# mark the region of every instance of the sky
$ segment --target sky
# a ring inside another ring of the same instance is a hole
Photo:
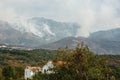
[[[78,28],[77,36],[88,36],[89,34],[89,33],[101,30],[105,30],[109,29],[116,28],[120,27],[120,0],[0,0],[0,20],[11,21],[15,22],[16,18],[24,18],[39,17],[43,17],[56,20],[56,21],[65,22],[76,22],[81,26],[79,30]]]

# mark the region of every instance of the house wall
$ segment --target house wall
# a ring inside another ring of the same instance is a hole
[[[47,74],[53,73],[53,71],[49,70],[55,66],[52,64],[52,61],[48,61],[48,63],[47,64],[43,66],[42,71],[42,73],[49,73]]]
[[[25,80],[29,79],[27,78],[32,79],[32,76],[35,74],[32,70],[28,69],[25,69],[25,74],[24,72],[25,76],[24,75],[25,79]]]

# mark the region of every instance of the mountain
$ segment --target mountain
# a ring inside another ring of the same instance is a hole
[[[101,40],[92,40],[87,38],[77,37],[78,38],[74,37],[67,37],[65,38],[60,40],[46,45],[41,46],[41,48],[52,49],[65,48],[67,46],[70,48],[74,49],[77,45],[78,44],[82,42],[84,42],[84,44],[88,46],[90,49],[92,51],[98,54],[120,54],[120,48],[119,50],[120,45],[120,41],[109,41],[105,40],[107,41]]]
[[[120,41],[120,28],[116,28],[116,29],[107,30],[105,31],[101,31],[95,32],[90,34],[89,39],[98,40],[103,40],[116,41]]]
[[[2,21],[0,21],[0,44],[16,45],[30,46],[28,47],[33,46],[36,44],[40,43],[39,38],[35,35],[31,33],[26,33],[28,32],[23,33],[11,27],[11,26],[8,22]]]
[[[44,39],[45,42],[50,43],[61,39],[69,36],[76,36],[77,34],[78,27],[79,29],[80,27],[79,25],[75,23],[72,23],[58,22],[51,19],[47,19],[42,17],[34,17],[36,18],[32,18],[25,20],[20,21],[22,20],[20,20],[17,22],[13,24],[12,24],[15,29],[20,31],[24,33],[24,32],[28,32],[33,34],[37,36],[42,39]]]
[[[120,28],[103,31],[100,31],[89,34],[91,35],[87,38],[81,37],[75,37],[77,34],[77,30],[81,27],[76,23],[68,23],[55,21],[51,19],[42,18],[38,17],[34,17],[36,18],[24,19],[26,20],[22,19],[16,20],[16,21],[12,23],[4,21],[0,21],[0,44],[15,45],[20,46],[31,47],[44,48],[55,49],[62,48],[67,46],[71,48],[75,48],[78,43],[83,42],[87,45],[88,45],[90,49],[96,53],[103,54],[120,54],[120,48],[119,50],[120,44]]]
[[[116,28],[118,29],[105,30],[107,31],[101,31],[95,32],[91,34],[90,35],[88,38],[80,37],[67,37],[58,41],[51,43],[47,45],[41,46],[43,48],[54,49],[63,48],[67,46],[71,48],[75,48],[78,43],[84,42],[90,49],[91,50],[96,53],[103,54],[120,54],[120,48],[119,50],[120,46],[120,28]]]
[[[71,23],[59,22],[49,19],[36,17],[35,18],[25,19],[26,20],[22,19],[23,20],[19,19],[14,22],[10,23],[11,22],[0,21],[0,43],[4,43],[12,45],[20,45],[30,47],[34,47],[40,45],[42,45],[54,42],[63,38],[70,36],[75,36],[77,35],[77,31],[80,27],[79,25],[75,23]]]

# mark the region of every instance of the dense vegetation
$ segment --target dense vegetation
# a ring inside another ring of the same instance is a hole
[[[56,61],[61,60],[66,62],[68,64],[63,65],[59,67],[56,67],[52,70],[56,73],[50,74],[45,74],[39,73],[33,77],[34,79],[35,80],[120,80],[120,75],[119,77],[120,73],[120,65],[118,62],[117,65],[111,64],[114,63],[110,61],[114,61],[114,59],[119,61],[120,60],[120,56],[118,57],[119,56],[112,55],[114,56],[110,55],[96,55],[92,52],[91,52],[87,46],[80,45],[82,46],[77,46],[75,50],[72,50],[67,48],[63,49],[59,49],[56,55],[56,59],[53,60]],[[117,57],[117,59],[115,58]]]
[[[58,49],[57,51],[51,50],[38,49],[34,50],[29,50],[31,51],[25,50],[0,50],[0,80],[24,80],[24,68],[29,65],[34,66],[38,66],[42,67],[48,60],[60,61],[64,61],[68,64],[64,65],[59,66],[61,67],[56,67],[53,69],[55,73],[53,74],[41,74],[41,72],[40,72],[32,78],[35,78],[32,80],[120,80],[120,55],[96,55],[92,52],[91,52],[87,46],[79,45],[81,46],[77,46],[75,50],[67,48],[67,47],[63,49]],[[56,54],[53,54],[54,53]]]
[[[12,73],[9,69],[11,70],[16,73],[13,74],[15,74],[14,76],[18,75],[17,79],[18,78],[19,78],[19,79],[24,77],[24,68],[27,66],[38,66],[42,67],[47,61],[53,59],[53,54],[51,54],[56,52],[53,50],[38,49],[32,50],[10,50],[0,49],[0,80],[4,80],[3,77],[5,74],[2,75],[1,75],[3,71],[7,68],[10,68],[8,69],[6,69],[10,72],[9,73],[5,73],[8,75],[10,73]],[[14,79],[15,80],[16,78],[13,77]],[[9,78],[11,77],[10,75]],[[8,80],[10,79],[5,79]]]

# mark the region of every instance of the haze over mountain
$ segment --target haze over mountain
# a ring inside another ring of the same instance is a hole
[[[2,0],[0,3],[0,20],[11,22],[15,22],[17,18],[21,18],[23,19],[21,21],[18,20],[17,22],[26,22],[26,20],[24,21],[23,18],[24,19],[32,17],[44,17],[55,20],[65,22],[76,22],[80,24],[81,25],[81,29],[80,27],[77,32],[77,36],[88,36],[90,32],[91,33],[95,31],[106,30],[114,28],[120,28],[120,0]],[[36,32],[35,30],[34,32]],[[21,26],[21,23],[20,24]]]
[[[43,18],[35,17],[37,18],[33,18],[26,20],[22,20],[21,22],[21,20],[15,23],[12,23],[0,21],[0,41],[7,44],[18,45],[27,46],[31,47],[45,44],[53,42],[61,39],[67,37],[71,36],[75,36],[77,35],[77,31],[80,27],[78,24],[74,23],[69,23],[57,22],[53,20]]]
[[[13,28],[12,27],[9,23],[4,21],[0,21],[0,42],[1,44],[5,43],[3,44],[14,45],[21,45],[26,46],[24,45],[31,46],[32,45],[33,47],[35,43],[36,44],[40,42],[38,37],[35,35],[34,34],[25,32],[23,33]]]
[[[70,48],[75,48],[77,45],[78,44],[82,42],[84,42],[84,44],[88,46],[90,49],[91,50],[96,53],[101,54],[120,54],[120,48],[119,50],[120,44],[120,36],[119,38],[120,34],[120,28],[116,28],[118,29],[114,29],[103,31],[93,32],[95,33],[90,34],[90,36],[86,38],[82,37],[67,37],[61,40],[57,41],[53,43],[48,44],[40,47],[43,47],[41,48],[54,49],[63,48],[67,46]]]
[[[116,29],[106,30],[108,31],[103,30],[105,31],[101,31],[95,32],[90,34],[89,38],[91,39],[98,40],[102,40],[115,41],[120,41],[120,28],[114,28]]]
[[[51,19],[47,19],[42,17],[43,18],[37,17],[33,18],[31,18],[26,20],[15,22],[17,23],[11,23],[4,21],[0,21],[0,44],[17,45],[17,46],[34,47],[43,48],[54,49],[63,48],[67,46],[71,48],[75,48],[77,44],[81,42],[81,41],[85,42],[85,44],[89,46],[91,50],[95,52],[95,53],[104,54],[104,53],[109,54],[120,54],[120,48],[119,50],[120,44],[120,28],[95,32],[90,34],[90,36],[88,37],[76,37],[78,29],[80,29],[80,26],[76,23],[72,23],[58,22]]]
[[[57,40],[62,39],[64,37],[72,36],[76,36],[77,34],[78,27],[79,29],[80,27],[78,24],[74,23],[68,23],[58,22],[50,19],[46,19],[42,17],[43,18],[36,17],[34,18],[33,18],[26,20],[17,22],[19,23],[14,23],[13,26],[13,28],[22,32],[28,32],[32,33],[37,36],[41,38],[45,38],[46,42],[47,40],[51,40],[54,39],[54,41]]]

